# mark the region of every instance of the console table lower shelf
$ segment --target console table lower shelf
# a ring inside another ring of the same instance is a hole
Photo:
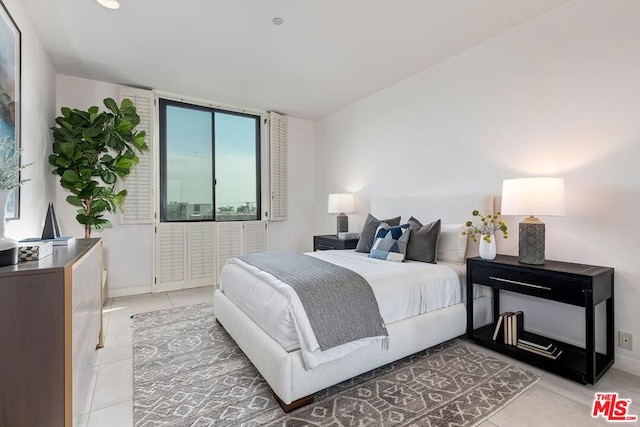
[[[551,342],[563,351],[557,359],[552,359],[524,350],[520,349],[513,345],[509,345],[492,340],[495,324],[490,324],[475,330],[468,338],[480,345],[532,365],[582,384],[588,384],[586,353],[585,349],[569,344],[526,331],[523,338]],[[605,372],[614,362],[606,355],[596,352],[595,356],[596,372]]]

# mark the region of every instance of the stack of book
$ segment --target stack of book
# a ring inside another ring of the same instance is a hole
[[[501,341],[508,345],[515,345],[518,343],[518,339],[524,335],[524,316],[522,311],[516,312],[506,312],[501,314],[497,320],[492,339],[495,341]]]
[[[525,339],[520,338],[517,342],[517,348],[523,350],[542,356],[555,360],[562,354],[562,349],[559,348],[554,344],[550,342],[537,339],[532,337],[528,337]]]
[[[506,312],[501,314],[497,319],[492,338],[495,341],[501,341],[505,344],[515,346],[519,349],[540,355],[555,360],[562,354],[562,350],[550,341],[539,339],[529,335],[525,336],[524,327],[524,315],[522,311],[516,312]]]

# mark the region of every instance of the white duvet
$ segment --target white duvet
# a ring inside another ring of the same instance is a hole
[[[363,339],[321,351],[301,302],[293,288],[270,274],[263,271],[236,258],[231,258],[223,269],[220,288],[230,299],[287,351],[300,349],[307,369],[311,369],[321,364],[337,359],[370,343],[374,338]],[[418,262],[408,262],[398,263],[370,258],[365,254],[342,250],[314,252],[307,254],[352,270],[366,279],[371,286],[382,316],[386,324],[459,303],[464,300],[464,280],[465,266],[456,264],[430,264]]]

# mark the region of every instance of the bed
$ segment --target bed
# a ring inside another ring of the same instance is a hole
[[[223,269],[220,289],[214,294],[214,310],[217,319],[232,337],[269,384],[276,398],[286,412],[314,401],[313,394],[328,387],[463,334],[466,326],[465,287],[466,266],[462,263],[448,263],[428,264],[417,262],[396,263],[368,258],[365,254],[348,251],[326,251],[309,255],[352,270],[363,276],[371,285],[388,333],[387,347],[377,339],[364,339],[323,351],[314,346],[313,336],[307,337],[307,325],[295,319],[295,293],[287,292],[288,286],[277,279],[238,259],[230,260]],[[380,218],[401,214],[404,221],[412,215],[425,221],[440,218],[448,224],[463,224],[474,209],[493,211],[493,198],[484,196],[445,196],[416,199],[376,199],[371,201],[371,212]],[[474,291],[474,324],[487,324],[491,317],[491,296],[486,289],[479,288]],[[467,257],[477,255],[477,248],[470,244],[466,250]]]

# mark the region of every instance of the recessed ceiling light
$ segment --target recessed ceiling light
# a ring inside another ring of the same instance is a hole
[[[113,9],[119,9],[120,5],[120,3],[116,0],[97,0],[97,2],[101,5],[106,8]]]
[[[278,26],[283,24],[284,22],[283,18],[277,17],[273,19],[273,23]]]

